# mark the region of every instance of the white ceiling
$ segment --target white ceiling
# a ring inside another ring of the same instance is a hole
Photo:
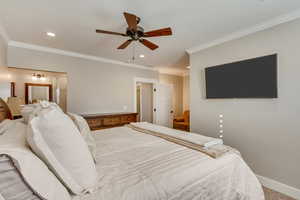
[[[246,29],[260,23],[291,12],[300,8],[300,0],[22,0],[0,0],[0,20],[7,32],[11,40],[60,49],[127,62],[132,56],[132,45],[124,51],[115,49],[126,39],[118,36],[95,34],[95,28],[120,32],[125,32],[126,24],[122,14],[124,11],[134,13],[142,19],[140,24],[146,31],[170,26],[173,30],[173,36],[169,37],[151,38],[151,42],[157,43],[161,47],[153,52],[140,44],[136,44],[136,55],[144,54],[146,58],[137,58],[136,63],[141,65],[184,70],[188,64],[188,57],[185,50],[192,47],[208,43],[231,33]],[[57,37],[51,38],[46,36],[47,30],[56,33]]]

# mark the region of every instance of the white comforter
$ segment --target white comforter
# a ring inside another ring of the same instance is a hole
[[[149,135],[134,131],[127,127],[121,127],[98,131],[95,131],[95,136],[97,143],[97,169],[99,173],[99,179],[98,188],[94,193],[83,196],[77,196],[72,200],[263,200],[264,196],[261,186],[254,174],[240,156],[238,153],[228,153],[220,158],[214,159],[200,152],[192,150],[182,146],[168,142],[162,139]]]

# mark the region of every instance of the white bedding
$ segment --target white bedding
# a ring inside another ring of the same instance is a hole
[[[95,193],[87,195],[73,197],[73,200],[263,200],[264,196],[261,186],[254,174],[243,160],[238,153],[228,153],[220,158],[214,159],[202,153],[164,140],[153,136],[134,131],[127,127],[121,127],[98,131],[94,131],[97,144],[97,168],[100,178],[98,185],[98,189]]]

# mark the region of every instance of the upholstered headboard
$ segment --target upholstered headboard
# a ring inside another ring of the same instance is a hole
[[[5,101],[1,98],[0,99],[0,122],[4,120],[5,119],[12,119],[12,114],[8,106]]]

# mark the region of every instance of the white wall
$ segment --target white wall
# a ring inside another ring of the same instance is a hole
[[[7,62],[7,43],[1,35],[0,36],[0,67],[2,67],[6,66]]]
[[[234,147],[240,150],[245,160],[256,173],[294,187],[300,188],[300,125],[300,61],[299,57],[300,53],[300,20],[296,20],[255,34],[195,53],[190,56],[191,68],[191,127],[192,131],[197,132],[211,136],[217,136],[218,132],[218,116],[220,113],[224,114],[224,136],[225,143]],[[279,98],[275,99],[226,99],[205,100],[204,68],[211,66],[272,54],[278,52],[278,88]]]
[[[11,84],[9,82],[5,83],[4,82],[0,82],[0,98],[1,98],[6,101],[9,96],[10,98],[11,94]]]
[[[7,58],[7,43],[1,35],[0,33],[0,84],[4,82],[7,82],[8,80],[8,76],[6,72]]]
[[[39,70],[45,70],[63,72],[67,72],[68,78],[68,103],[67,101],[68,111],[79,113],[92,113],[115,112],[130,112],[134,110],[133,100],[134,90],[134,77],[141,77],[158,79],[158,72],[149,70],[141,69],[96,61],[49,53],[9,46],[8,51],[8,66],[34,69]]]
[[[7,42],[1,34],[0,35],[0,87],[2,87],[2,88],[8,85],[10,85],[10,77],[8,72],[7,71],[7,49],[8,47]],[[4,94],[2,94],[2,95],[4,99]],[[3,92],[3,90],[0,91]],[[7,96],[6,94],[5,96]]]

